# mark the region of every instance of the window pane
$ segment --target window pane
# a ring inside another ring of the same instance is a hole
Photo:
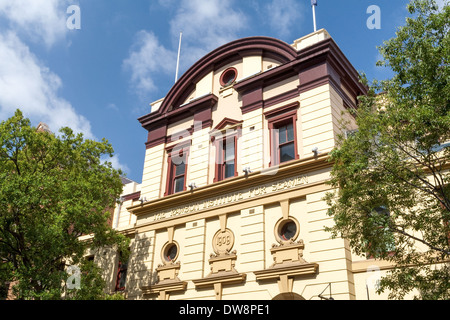
[[[185,171],[185,164],[183,163],[179,164],[181,165],[176,165],[175,168],[175,176],[184,175]]]
[[[293,124],[291,123],[286,126],[287,136],[287,141],[293,141],[294,139],[294,133]]]
[[[225,157],[224,162],[233,161],[235,157],[235,143],[234,138],[230,139],[226,139],[225,153]]]
[[[289,161],[295,159],[295,150],[294,143],[291,143],[280,146],[280,163],[287,161]]]
[[[278,130],[279,138],[279,144],[282,144],[286,142],[286,126],[283,126],[278,128],[279,132]]]
[[[169,261],[173,261],[177,255],[177,253],[178,249],[176,245],[172,244],[168,249],[166,253],[166,260]]]
[[[183,191],[184,189],[184,176],[180,177],[179,177],[174,180],[174,193]]]
[[[285,240],[289,240],[295,236],[297,229],[295,222],[291,221],[286,223],[285,223],[282,228],[280,234],[281,238]]]
[[[234,161],[230,161],[230,162],[225,163],[225,178],[233,177],[235,174],[235,168]]]
[[[127,270],[125,269],[126,270],[121,270],[120,274],[120,278],[118,286],[120,288],[124,288],[126,283]]]

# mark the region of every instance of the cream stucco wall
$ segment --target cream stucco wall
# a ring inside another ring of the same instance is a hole
[[[366,284],[374,275],[374,270],[381,274],[387,270],[388,265],[352,255],[346,240],[332,238],[324,226],[333,226],[333,219],[327,215],[328,208],[324,200],[325,193],[331,191],[326,182],[329,178],[331,166],[315,167],[315,161],[323,160],[336,145],[338,135],[342,133],[341,120],[346,120],[350,129],[356,128],[355,121],[346,108],[344,99],[357,103],[348,89],[325,83],[300,91],[299,76],[290,76],[281,81],[263,87],[262,99],[271,103],[242,113],[242,95],[232,87],[221,88],[219,80],[222,72],[231,67],[238,71],[237,82],[277,68],[282,62],[260,55],[254,54],[244,56],[207,73],[197,83],[185,103],[211,93],[219,100],[212,108],[211,127],[197,127],[192,116],[167,125],[167,137],[182,132],[186,133],[181,140],[158,144],[146,150],[142,183],[138,188],[148,203],[126,203],[121,210],[119,229],[127,231],[133,240],[127,280],[127,294],[129,299],[215,299],[221,294],[222,299],[238,299],[259,300],[272,299],[288,287],[308,300],[318,300],[321,292],[327,297],[331,289],[333,299],[368,299]],[[268,280],[258,280],[258,272],[272,269],[278,243],[276,233],[277,222],[288,217],[297,220],[300,231],[294,243],[303,240],[304,246],[300,253],[306,264],[317,264],[318,270],[304,275],[289,276],[287,282],[275,276]],[[299,159],[269,171],[270,153],[270,134],[264,113],[293,103],[298,103],[296,130]],[[238,176],[217,184],[213,184],[216,151],[210,133],[225,118],[240,121],[238,145]],[[231,284],[224,284],[220,290],[212,285],[197,289],[198,281],[207,279],[211,272],[215,252],[214,235],[225,227],[234,234],[234,242],[228,254],[237,254],[233,261],[235,273],[245,278]],[[186,185],[194,181],[198,188],[164,198],[168,167],[167,149],[182,141],[190,141]],[[157,286],[165,283],[157,278],[160,265],[168,265],[161,256],[164,245],[173,241],[178,245],[179,253],[176,261],[179,265],[173,282],[180,286],[174,292],[168,283],[164,290]],[[293,47],[299,51],[329,37],[327,31],[321,30],[294,42]],[[386,295],[377,296],[369,287],[369,299],[385,299]],[[300,176],[301,184],[291,186],[289,180]],[[253,172],[247,178],[241,170],[248,166]],[[228,193],[221,196],[216,192],[222,188]],[[156,110],[162,104],[160,100],[152,105]],[[318,160],[312,151],[315,147],[319,152]],[[252,179],[262,179],[260,184],[255,184]],[[209,199],[208,190],[213,194]],[[187,134],[189,128],[195,129]],[[160,293],[167,289],[166,295]]]

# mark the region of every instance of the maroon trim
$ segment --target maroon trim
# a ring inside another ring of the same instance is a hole
[[[243,93],[242,94],[242,104],[241,108],[242,114],[245,114],[252,111],[259,109],[263,107],[263,92],[262,85],[259,86]]]
[[[195,63],[191,68],[187,70],[176,84],[172,88],[167,95],[159,110],[164,114],[171,107],[176,107],[175,103],[179,94],[186,91],[185,86],[194,82],[192,80],[201,78],[211,71],[211,65],[216,67],[225,60],[236,60],[240,59],[240,55],[248,51],[253,52],[255,49],[262,50],[265,54],[270,52],[279,60],[284,63],[293,60],[297,55],[296,50],[288,44],[278,39],[266,37],[248,37],[250,38],[239,39],[224,45],[214,50]]]
[[[264,53],[264,51],[260,49],[256,48],[257,49],[251,49],[243,51],[238,53],[241,58],[253,56],[263,56],[263,55],[267,56],[268,54],[268,52]]]
[[[220,77],[219,81],[222,87],[228,86],[232,84],[236,79],[238,75],[238,72],[236,68],[232,67],[228,68],[224,71],[222,73]],[[229,72],[233,72],[234,73],[234,77],[232,81],[228,83],[227,81],[227,84],[224,80],[224,78]]]
[[[175,167],[172,161],[172,152],[174,148],[176,148],[183,151],[183,155],[185,158],[185,164],[184,179],[183,192],[187,189],[186,187],[187,183],[186,179],[187,175],[188,163],[190,141],[186,141],[179,144],[177,144],[166,149],[168,155],[167,164],[168,162],[168,167],[166,183],[166,187],[165,191],[164,196],[168,196],[169,195],[174,194],[173,189],[174,185],[173,183],[175,178],[174,173],[175,173],[174,168]]]
[[[297,110],[301,104],[297,101],[294,102],[286,105],[266,112],[264,114],[268,120],[269,121],[277,121],[279,117],[283,117],[287,114],[297,113]]]
[[[186,101],[187,95],[195,89],[195,83],[211,71],[219,68],[223,63],[230,62],[241,59],[243,55],[254,54],[256,49],[265,56],[275,58],[282,63],[285,63],[295,59],[297,55],[296,50],[288,44],[278,39],[266,37],[251,37],[233,41],[214,50],[195,63],[192,67],[188,69],[169,91],[159,109],[154,112],[138,118],[144,128],[148,130],[148,126],[154,121],[166,115],[170,110],[177,109],[181,101]]]
[[[131,200],[135,201],[139,199],[141,194],[141,191],[137,191],[139,192],[136,192],[126,195],[122,197],[124,202],[125,201]]]
[[[220,130],[224,129],[227,125],[235,125],[242,124],[243,122],[241,119],[240,121],[228,118],[224,118],[223,120],[216,125],[216,127],[214,127],[214,130]]]
[[[314,88],[331,82],[335,83],[337,87],[340,87],[340,83],[341,81],[339,76],[328,61],[324,61],[319,64],[303,70],[299,74],[299,78],[300,82],[299,91],[301,93],[308,91]]]
[[[115,291],[123,291],[125,290],[125,286],[123,287],[119,287],[121,279],[124,273],[125,275],[127,271],[127,268],[122,268],[123,263],[120,261],[119,260],[118,268],[116,276],[116,280]]]
[[[161,123],[170,124],[187,118],[194,115],[198,112],[205,109],[214,107],[213,106],[217,103],[218,99],[214,94],[209,94],[184,104],[175,109],[169,111],[163,114],[159,114],[159,109],[153,113],[148,114],[138,119],[141,123],[143,127],[149,131],[154,127]]]
[[[273,106],[277,104],[282,103],[291,99],[299,97],[299,91],[297,88],[292,90],[285,92],[281,94],[265,100],[264,103],[264,108],[267,108]]]
[[[367,92],[367,88],[359,82],[359,75],[341,51],[332,38],[330,38],[299,51],[296,59],[248,79],[239,82],[234,85],[234,89],[243,95],[247,94],[251,90],[255,90],[255,86],[260,87],[264,87],[290,77],[297,74],[299,76],[300,84],[298,88],[298,94],[302,93],[320,86],[324,84],[329,84],[333,85],[341,97],[346,97],[347,102],[352,101],[341,88],[341,83],[344,84],[348,91],[352,94],[354,98]],[[243,103],[242,112],[255,110],[258,106],[255,104],[249,105]],[[264,101],[260,106],[265,106],[267,101]],[[269,102],[273,105],[274,101]],[[354,102],[348,105],[354,105]]]
[[[264,113],[268,122],[268,126],[270,134],[269,137],[270,137],[271,155],[269,166],[280,165],[278,148],[279,148],[277,132],[273,129],[288,123],[293,123],[294,136],[294,140],[295,160],[299,159],[298,149],[297,124],[297,113],[299,106],[299,102],[295,102],[284,106]]]
[[[168,143],[169,143],[180,140],[184,138],[186,138],[184,134],[187,132],[189,135],[190,137],[193,133],[194,129],[194,125],[192,125],[192,126],[184,130],[179,131],[168,136],[167,137],[165,142]]]
[[[212,126],[212,105],[208,106],[208,107],[201,110],[200,110],[194,114],[194,122],[201,122],[202,124],[202,129],[209,128]],[[218,100],[214,101],[217,102],[217,101]]]
[[[235,131],[227,136],[223,136],[220,138],[214,141],[216,152],[215,170],[215,174],[213,182],[217,182],[225,179],[224,167],[224,154],[225,150],[223,148],[224,141],[228,139],[234,139],[234,157],[235,168],[234,177],[238,176],[237,167],[237,161],[238,155],[237,153],[238,149],[237,147],[239,135],[239,130]]]
[[[157,124],[148,129],[148,134],[147,141],[145,144],[147,149],[166,142],[167,128],[167,122],[165,121],[160,121],[159,125]]]
[[[148,138],[146,144],[147,149],[163,143],[173,142],[172,137],[167,137],[167,129],[168,125],[175,122],[186,118],[192,116],[194,117],[194,121],[202,121],[202,129],[207,128],[212,126],[212,107],[217,103],[218,99],[215,95],[210,94],[183,105],[178,109],[170,111],[167,114],[160,117],[156,114],[148,114],[146,122],[142,123],[143,127],[148,130]],[[193,132],[194,128],[193,126],[187,130]]]
[[[184,105],[179,106],[195,88],[195,83],[208,73],[234,61],[242,59],[242,56],[259,53],[266,57],[270,57],[280,61],[281,65],[234,84],[234,89],[238,91],[242,98],[242,112],[246,113],[266,106],[271,106],[281,102],[288,97],[295,97],[295,93],[291,90],[285,97],[281,95],[263,102],[262,92],[264,87],[290,77],[298,75],[300,82],[297,95],[325,84],[331,84],[345,101],[348,106],[355,106],[356,97],[367,92],[367,88],[359,82],[359,75],[336,44],[333,39],[329,38],[304,49],[297,51],[288,44],[276,39],[264,37],[253,37],[236,40],[212,51],[193,65],[170,90],[159,109],[138,119],[149,132],[149,138],[146,145],[150,147],[164,142],[163,128],[158,128],[194,115],[204,109],[211,108],[219,99],[212,94]],[[195,116],[202,119],[202,127],[212,126],[212,117],[206,112]],[[341,84],[349,91],[350,97],[341,89]]]

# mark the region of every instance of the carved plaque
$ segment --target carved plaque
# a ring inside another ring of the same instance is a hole
[[[232,231],[228,229],[223,230],[225,231],[220,230],[214,235],[213,240],[213,246],[214,252],[218,255],[219,255],[230,252],[234,244],[235,238],[234,240],[234,235]]]

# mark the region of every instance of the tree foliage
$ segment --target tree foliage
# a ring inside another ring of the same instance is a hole
[[[14,294],[19,299],[60,299],[64,296],[68,298],[105,298],[102,289],[104,285],[99,278],[101,273],[82,269],[89,277],[81,276],[82,285],[87,285],[84,291],[70,293],[64,285],[66,280],[70,275],[66,271],[68,265],[84,265],[83,256],[88,248],[98,248],[108,246],[115,246],[120,250],[126,251],[128,245],[125,237],[112,230],[107,222],[110,217],[108,209],[113,207],[122,190],[121,172],[112,168],[111,163],[101,161],[102,156],[112,156],[113,150],[110,144],[105,140],[98,142],[84,139],[82,134],[75,135],[70,128],[62,128],[59,135],[37,131],[18,109],[14,116],[0,123],[0,281],[11,281],[15,283]],[[92,235],[88,242],[79,240],[82,235]]]
[[[433,0],[413,0],[407,7],[411,16],[407,18],[406,24],[398,29],[395,37],[385,42],[379,49],[384,59],[377,64],[391,68],[394,74],[391,79],[369,83],[363,74],[362,78],[369,89],[368,95],[359,98],[359,107],[353,112],[359,130],[340,141],[338,148],[332,151],[331,158],[334,162],[331,183],[337,190],[327,195],[327,200],[330,207],[329,214],[334,217],[335,226],[327,228],[332,234],[349,240],[349,244],[356,254],[391,261],[396,267],[380,281],[379,293],[388,290],[390,298],[403,298],[412,291],[419,299],[450,299],[450,291],[450,83],[449,61],[450,57],[449,32],[450,8],[447,2],[440,10]]]

